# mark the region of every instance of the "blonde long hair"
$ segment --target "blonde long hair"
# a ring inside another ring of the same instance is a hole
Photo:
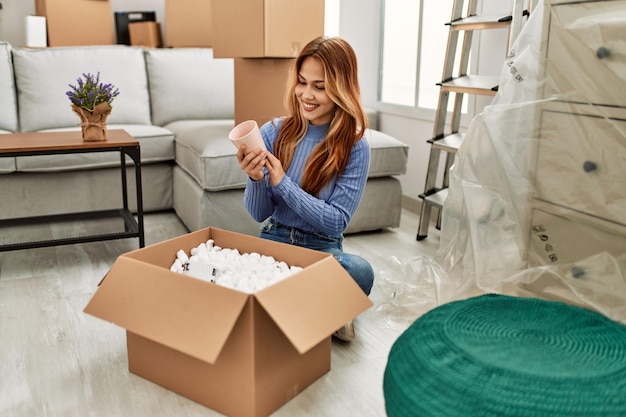
[[[291,161],[296,147],[306,134],[308,127],[308,123],[303,114],[295,92],[298,81],[298,75],[304,60],[309,57],[317,59],[323,67],[325,80],[325,90],[330,99],[336,104],[336,110],[330,125],[328,135],[311,153],[305,167],[301,187],[311,195],[318,195],[321,189],[331,181],[334,176],[343,172],[347,164],[353,145],[361,139],[367,126],[367,116],[361,104],[356,53],[351,46],[343,39],[336,37],[319,37],[308,43],[297,57],[293,70],[289,78],[285,102],[289,112],[282,125],[274,146],[274,153],[286,171]]]

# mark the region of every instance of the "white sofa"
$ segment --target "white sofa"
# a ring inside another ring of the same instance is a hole
[[[120,91],[107,122],[109,129],[124,129],[140,141],[144,212],[174,210],[190,231],[212,226],[257,236],[260,225],[251,219],[242,204],[245,176],[238,166],[234,148],[226,136],[234,124],[234,66],[232,58],[213,59],[211,48],[176,48],[157,49],[119,45],[79,47],[59,47],[39,49],[15,48],[7,43],[0,43],[0,133],[42,131],[79,130],[77,116],[70,110],[70,103],[65,93],[83,73],[100,73],[101,81],[114,84]],[[119,155],[114,153],[0,158],[0,219],[46,214],[120,207]],[[402,190],[396,176],[405,172],[409,146],[372,128],[367,134],[372,150],[371,166],[363,200],[346,234],[399,226]],[[134,192],[133,184],[129,184],[130,203]],[[375,128],[376,119],[374,112],[370,121]]]

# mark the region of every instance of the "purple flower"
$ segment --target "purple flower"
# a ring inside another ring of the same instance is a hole
[[[115,97],[119,95],[119,90],[110,83],[105,84],[100,82],[100,73],[98,72],[95,76],[90,73],[83,73],[81,78],[77,78],[77,85],[73,85],[69,84],[70,90],[65,92],[72,104],[91,112],[97,105],[105,102],[110,105]]]

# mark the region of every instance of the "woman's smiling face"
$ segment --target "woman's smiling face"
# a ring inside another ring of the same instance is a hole
[[[325,81],[323,67],[317,58],[309,57],[303,61],[298,74],[298,84],[294,90],[304,116],[312,125],[321,125],[330,122],[334,115],[336,105],[328,96],[325,89]]]

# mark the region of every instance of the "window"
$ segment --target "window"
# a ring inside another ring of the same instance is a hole
[[[423,109],[436,109],[440,88],[435,84],[441,80],[449,28],[444,24],[451,19],[452,0],[423,1],[417,0],[382,0],[382,51],[379,98],[381,102],[392,105]]]
[[[415,106],[416,94],[416,81],[420,10],[419,9],[419,2],[412,0],[389,0],[383,2],[383,32],[382,49],[381,88],[380,95],[381,101],[389,103],[410,106]]]

